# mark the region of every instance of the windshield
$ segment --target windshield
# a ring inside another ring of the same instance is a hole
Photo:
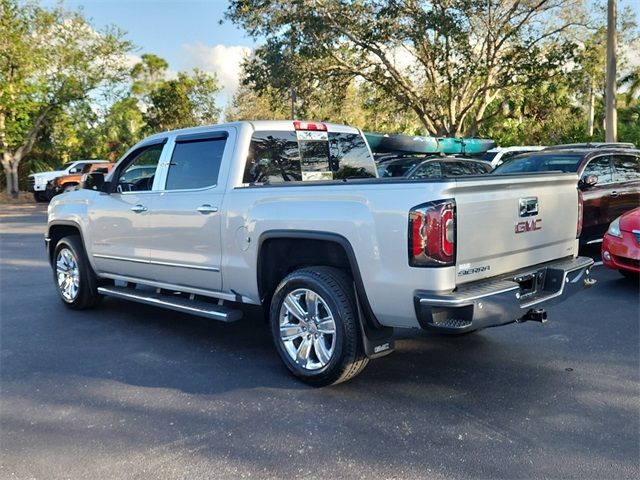
[[[57,170],[65,170],[67,169],[76,163],[77,162],[67,162],[62,164],[57,167]]]
[[[499,152],[487,152],[480,158],[484,161],[491,162]]]
[[[555,171],[570,172],[577,172],[582,156],[577,154],[548,154],[544,155],[522,155],[508,160],[496,168],[492,173],[497,174],[535,172]]]

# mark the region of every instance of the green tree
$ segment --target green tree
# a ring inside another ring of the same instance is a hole
[[[131,94],[139,99],[141,108],[146,126],[146,131],[151,132],[217,122],[221,111],[215,104],[216,97],[220,90],[216,76],[198,69],[188,72],[179,72],[175,79],[167,79],[169,72],[169,66],[165,59],[149,53],[141,55],[141,61],[132,68],[131,73],[132,82]]]
[[[122,32],[111,27],[97,32],[80,13],[67,11],[60,7],[50,10],[44,9],[32,3],[25,3],[14,0],[0,0],[0,147],[7,191],[14,195],[18,194],[18,175],[20,163],[31,151],[46,125],[57,114],[74,103],[85,101],[92,92],[121,81],[126,75],[124,56],[131,48],[131,44],[123,38]]]
[[[148,129],[153,132],[199,125],[217,123],[221,111],[215,104],[216,96],[220,89],[215,76],[196,69],[190,74],[179,72],[176,79],[159,82],[154,88],[149,91],[145,97],[147,108],[144,116]]]
[[[256,38],[268,38],[246,65],[247,76],[261,92],[269,87],[284,91],[292,86],[297,89],[317,85],[324,88],[344,79],[360,78],[414,112],[426,131],[435,135],[473,135],[487,118],[493,104],[501,102],[504,89],[539,83],[561,73],[561,68],[573,55],[575,46],[567,33],[587,22],[579,0],[546,0],[530,1],[508,0],[295,0],[288,2],[273,0],[231,0],[226,16]]]

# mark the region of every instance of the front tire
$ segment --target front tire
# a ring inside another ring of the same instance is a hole
[[[284,278],[275,291],[270,305],[270,320],[273,339],[280,358],[292,374],[304,382],[317,387],[340,383],[350,379],[362,371],[369,361],[364,353],[357,315],[357,309],[352,286],[352,280],[340,270],[330,267],[310,267],[295,271]]]
[[[98,280],[89,263],[79,235],[73,235],[62,238],[57,244],[54,252],[53,275],[57,291],[62,301],[68,308],[78,310],[91,308],[96,306],[103,297],[97,293]]]
[[[33,193],[34,197],[34,200],[38,203],[44,203],[48,201],[46,194],[46,192],[42,192],[38,191]]]

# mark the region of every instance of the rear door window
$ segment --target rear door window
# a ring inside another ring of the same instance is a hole
[[[180,190],[206,188],[216,185],[226,142],[226,138],[211,138],[192,141],[177,141],[175,145],[169,166],[165,190]]]
[[[590,175],[596,175],[598,178],[598,184],[602,184],[611,183],[613,180],[613,175],[611,167],[610,156],[602,156],[593,159],[588,163],[583,173],[583,178]]]
[[[615,181],[622,182],[636,180],[640,179],[640,158],[632,155],[614,155],[613,159],[615,174]]]

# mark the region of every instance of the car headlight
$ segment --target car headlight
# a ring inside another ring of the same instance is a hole
[[[45,184],[47,183],[47,179],[42,177],[36,177],[36,181],[35,183],[40,185],[41,184]]]
[[[622,238],[622,234],[620,228],[620,216],[613,221],[611,223],[607,232],[608,235],[614,236],[620,238]]]

